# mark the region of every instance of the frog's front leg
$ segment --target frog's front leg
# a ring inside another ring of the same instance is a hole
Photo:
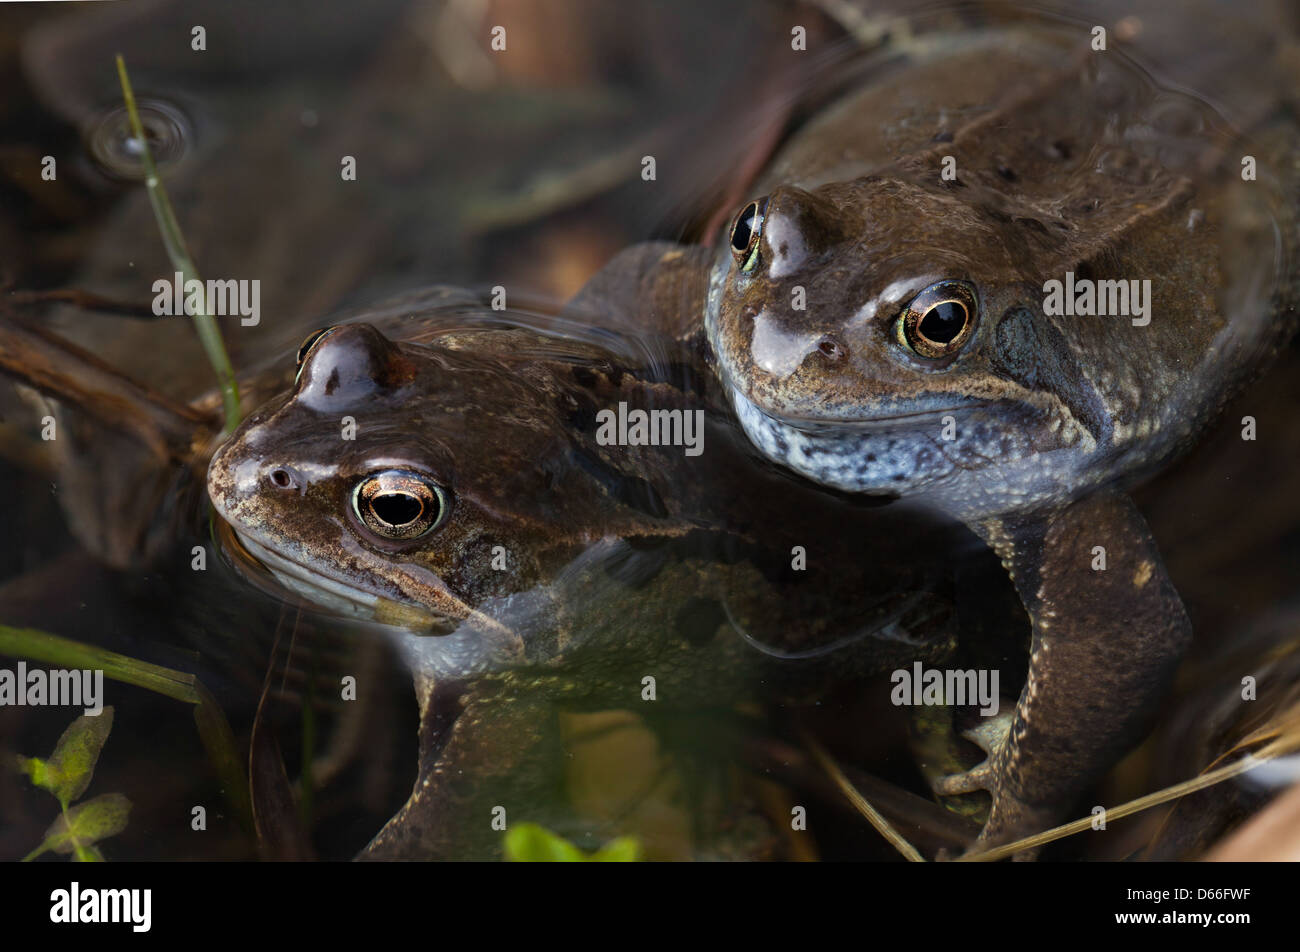
[[[1126,496],[1105,491],[1054,511],[986,521],[975,526],[1011,574],[1033,624],[1029,675],[1007,729],[988,745],[989,759],[972,771],[941,780],[940,793],[960,793],[982,788],[991,791],[994,805],[976,849],[1008,842],[1058,823],[1087,784],[1096,779],[1141,733],[1150,712],[1168,685],[1190,635],[1190,622],[1141,515]]]
[[[709,269],[713,255],[710,249],[661,241],[637,244],[619,253],[598,272],[565,307],[568,316],[614,330],[627,329],[643,333],[648,332],[674,340],[687,340],[700,329],[708,290]]]
[[[472,684],[447,683],[427,692],[421,714],[419,766],[413,792],[403,807],[356,858],[362,860],[484,860],[501,858],[504,824],[529,819],[547,822],[538,812],[551,803],[562,784],[562,755],[552,707],[540,692],[502,690],[503,685],[491,677]]]

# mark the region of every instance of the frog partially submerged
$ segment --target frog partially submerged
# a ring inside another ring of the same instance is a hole
[[[881,67],[870,83],[809,123],[774,163],[716,251],[649,243],[617,257],[573,303],[574,313],[622,309],[672,334],[702,336],[748,437],[769,457],[828,487],[916,500],[964,521],[996,551],[1016,586],[1032,623],[1031,667],[1015,713],[988,747],[987,762],[940,784],[942,794],[989,789],[994,807],[980,838],[986,846],[1050,826],[1140,732],[1190,636],[1190,624],[1143,519],[1121,490],[1174,458],[1293,329],[1297,129],[1292,115],[1259,97],[1250,144],[1198,99],[1156,86],[1117,51],[1093,51],[1084,32],[1006,29],[970,32]],[[1093,304],[1128,301],[1119,314],[1076,309],[1088,284]]]
[[[437,292],[333,327],[307,339],[294,388],[252,414],[212,459],[207,484],[229,548],[243,565],[261,564],[284,586],[327,609],[414,632],[400,637],[414,668],[422,711],[421,764],[412,800],[368,846],[367,859],[491,855],[500,845],[488,811],[496,803],[522,818],[553,791],[562,759],[547,728],[556,704],[581,709],[639,706],[649,677],[660,708],[725,708],[746,697],[809,697],[831,682],[946,656],[953,646],[952,613],[928,520],[857,506],[787,476],[757,456],[727,418],[651,347],[555,322],[545,332]],[[704,415],[703,452],[689,456],[682,445],[610,445],[598,435],[600,412],[620,405]],[[843,538],[852,538],[854,558],[845,558]]]

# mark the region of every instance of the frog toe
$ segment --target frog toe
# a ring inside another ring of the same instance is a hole
[[[961,736],[975,744],[991,759],[1004,744],[1010,733],[1015,714],[1014,708],[1003,707],[997,714],[987,717],[981,717],[976,725],[962,732]]]
[[[979,791],[992,791],[994,787],[994,773],[989,760],[985,761],[968,771],[939,778],[935,783],[934,788],[937,794],[949,796],[972,793]]]
[[[986,754],[986,759],[978,765],[966,771],[940,778],[935,784],[936,793],[947,796],[986,791],[996,795],[998,788],[995,771],[993,766],[1000,748],[1004,745],[1009,734],[1014,716],[1014,711],[1005,710],[991,717],[981,718],[977,725],[962,732],[961,736],[976,745]]]
[[[991,795],[992,803],[988,818],[970,852],[978,852],[1014,840],[1041,829],[1038,812],[1020,801],[1008,788],[1006,772],[1005,751],[1014,718],[1013,710],[1005,710],[997,715],[981,719],[977,725],[962,732],[961,736],[979,747],[986,755],[986,759],[969,770],[940,778],[934,785],[935,792],[942,796],[955,796],[983,791]],[[1035,859],[1036,850],[1017,854],[1016,859]]]
[[[941,795],[949,796],[985,791],[992,796],[992,805],[988,818],[975,842],[970,845],[967,854],[975,854],[1020,839],[1051,826],[1048,814],[1021,801],[1007,790],[1007,786],[994,767],[992,757],[969,771],[941,778],[935,785],[935,791]],[[1038,848],[1017,852],[1012,859],[1020,861],[1037,859]]]

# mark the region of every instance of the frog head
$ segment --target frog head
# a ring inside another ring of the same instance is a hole
[[[592,468],[561,464],[573,454],[553,385],[521,373],[502,356],[526,351],[527,336],[488,334],[472,352],[391,341],[369,323],[350,323],[312,334],[298,353],[299,370],[293,390],[251,414],[213,458],[207,484],[216,513],[228,525],[243,553],[265,567],[282,586],[333,612],[437,632],[447,631],[472,615],[485,600],[522,591],[554,573],[586,541],[608,532],[633,531],[642,513],[607,499],[593,483]]]
[[[747,204],[735,218],[711,288],[706,324],[719,369],[746,429],[762,449],[816,480],[850,491],[906,494],[945,484],[974,461],[992,457],[1004,462],[1035,452],[1076,449],[1094,443],[1105,423],[1068,390],[1056,401],[1029,382],[1014,364],[1036,328],[1030,315],[1042,305],[1027,228],[1009,228],[995,206],[900,178],[867,177],[808,189],[784,185]]]

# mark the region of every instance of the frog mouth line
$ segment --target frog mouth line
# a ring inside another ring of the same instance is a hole
[[[742,402],[753,411],[777,424],[812,433],[829,430],[843,429],[868,430],[941,423],[943,416],[961,414],[991,406],[996,401],[986,400],[969,400],[937,408],[885,415],[840,418],[832,417],[816,417],[777,413],[759,405],[733,384],[730,389],[734,400]]]
[[[397,601],[324,574],[276,551],[222,518],[220,534],[224,543],[233,545],[235,558],[245,572],[254,565],[268,576],[278,587],[302,598],[312,604],[338,614],[415,628],[443,628],[455,620],[410,601]]]

